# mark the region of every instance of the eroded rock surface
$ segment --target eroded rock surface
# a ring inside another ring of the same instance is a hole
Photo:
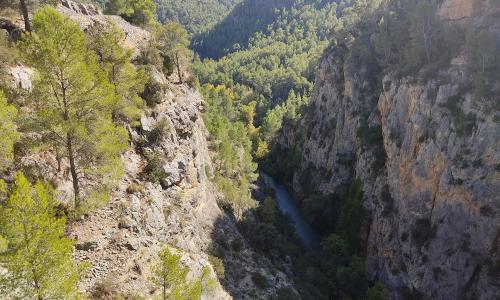
[[[425,299],[496,299],[500,297],[499,246],[500,230],[500,113],[494,107],[498,97],[487,101],[477,101],[470,88],[470,77],[463,63],[463,58],[456,58],[448,69],[441,70],[437,77],[423,80],[418,74],[401,78],[390,73],[381,79],[369,66],[374,65],[368,56],[358,60],[350,60],[342,46],[328,48],[321,60],[314,93],[311,102],[298,126],[293,130],[286,128],[279,141],[284,148],[300,150],[300,162],[293,176],[293,189],[299,197],[308,186],[325,196],[336,195],[356,177],[363,182],[364,203],[370,215],[370,223],[363,228],[363,235],[367,249],[367,268],[370,279],[378,279],[385,283],[397,299],[403,299],[405,295],[421,295]],[[441,13],[451,18],[472,17],[472,1],[446,1]],[[414,233],[425,230],[426,239],[419,240]],[[482,22],[487,18],[482,14],[474,21]],[[491,29],[497,20],[489,23]]]

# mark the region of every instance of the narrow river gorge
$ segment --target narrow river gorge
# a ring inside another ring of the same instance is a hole
[[[277,182],[270,176],[263,172],[259,172],[266,185],[274,190],[277,203],[280,211],[289,217],[296,234],[302,241],[307,248],[314,253],[320,253],[320,236],[307,221],[294,200],[283,185]]]

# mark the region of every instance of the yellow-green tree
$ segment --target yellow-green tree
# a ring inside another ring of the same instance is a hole
[[[35,92],[31,104],[38,130],[50,143],[61,157],[66,159],[73,185],[75,208],[81,208],[81,179],[85,178],[89,182],[93,182],[93,188],[85,192],[89,199],[102,200],[106,198],[108,188],[123,172],[123,164],[119,155],[126,149],[128,136],[126,130],[113,124],[112,113],[116,97],[113,86],[109,83],[107,73],[101,70],[94,53],[88,49],[85,36],[78,25],[52,8],[46,7],[37,11],[33,19],[34,31],[20,46],[29,64],[36,68],[38,74],[35,84]]]
[[[131,58],[133,53],[131,49],[126,49],[121,45],[125,38],[124,32],[113,23],[111,26],[104,29],[100,28],[90,34],[89,46],[97,55],[98,60],[102,68],[107,72],[109,81],[113,85],[116,98],[111,102],[112,116],[114,121],[122,120],[123,121],[134,121],[139,119],[142,112],[144,101],[138,95],[143,92],[147,77],[145,73],[142,69],[137,70],[135,66],[131,63]]]
[[[23,175],[19,174],[15,176],[15,183],[12,187],[12,192],[0,209],[0,235],[3,241],[0,253],[0,263],[7,271],[0,274],[0,294],[10,296],[14,299],[79,299],[77,283],[80,276],[80,272],[74,263],[72,255],[73,247],[73,242],[64,236],[65,218],[55,218],[56,213],[55,208],[57,203],[48,187],[39,182],[32,186]],[[5,192],[5,183],[1,185]]]
[[[175,22],[171,22],[162,26],[157,30],[156,35],[159,46],[162,52],[169,57],[176,67],[179,80],[180,83],[183,83],[183,78],[181,70],[181,65],[186,63],[191,56],[191,52],[188,48],[190,42],[188,33],[184,27],[180,24]]]
[[[188,281],[187,276],[190,269],[182,265],[181,260],[181,256],[173,253],[171,251],[167,246],[159,252],[157,261],[152,270],[152,276],[150,280],[153,284],[161,289],[162,293],[162,299],[165,300],[169,299],[182,300],[196,300],[201,299],[202,287],[202,280]]]
[[[8,104],[7,100],[4,95],[0,89],[0,131],[2,134],[2,141],[0,144],[0,170],[4,170],[5,168],[9,166],[13,159],[13,150],[15,142],[20,138],[20,136],[16,129],[15,120],[17,116],[18,112],[15,106]]]

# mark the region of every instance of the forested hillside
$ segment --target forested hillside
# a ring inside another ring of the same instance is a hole
[[[210,29],[225,18],[231,11],[235,5],[242,1],[240,0],[206,0],[202,1],[196,0],[155,0],[157,7],[157,16],[159,21],[163,23],[175,21],[183,25],[191,34],[195,35],[200,34]]]

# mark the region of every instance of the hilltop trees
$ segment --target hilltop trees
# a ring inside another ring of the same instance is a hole
[[[114,100],[116,96],[105,72],[101,72],[94,53],[87,49],[85,37],[79,26],[50,7],[45,7],[35,14],[33,22],[35,32],[26,39],[21,47],[28,62],[37,69],[39,75],[35,83],[35,95],[32,100],[36,128],[45,140],[49,142],[62,157],[67,159],[73,184],[75,208],[81,207],[81,180],[99,176],[100,185],[87,193],[90,198],[102,200],[105,189],[122,171],[122,163],[119,157],[120,153],[126,149],[128,136],[125,130],[114,125],[111,117]]]
[[[190,50],[188,48],[189,44],[190,44],[188,32],[178,23],[172,22],[164,25],[157,30],[156,34],[156,38],[158,42],[160,49],[164,55],[168,56],[168,58],[176,67],[179,80],[179,83],[183,83],[183,78],[181,70],[181,66],[184,62],[190,58],[191,54]]]
[[[0,263],[8,272],[0,274],[0,295],[14,290],[19,299],[78,299],[77,282],[79,278],[79,272],[73,262],[72,253],[72,241],[64,236],[65,219],[55,217],[55,208],[57,203],[49,189],[41,183],[31,185],[23,175],[18,174],[15,178],[15,183],[12,187],[13,191],[0,208],[0,239],[4,241],[0,251]],[[0,194],[6,195],[6,185],[0,181]]]

